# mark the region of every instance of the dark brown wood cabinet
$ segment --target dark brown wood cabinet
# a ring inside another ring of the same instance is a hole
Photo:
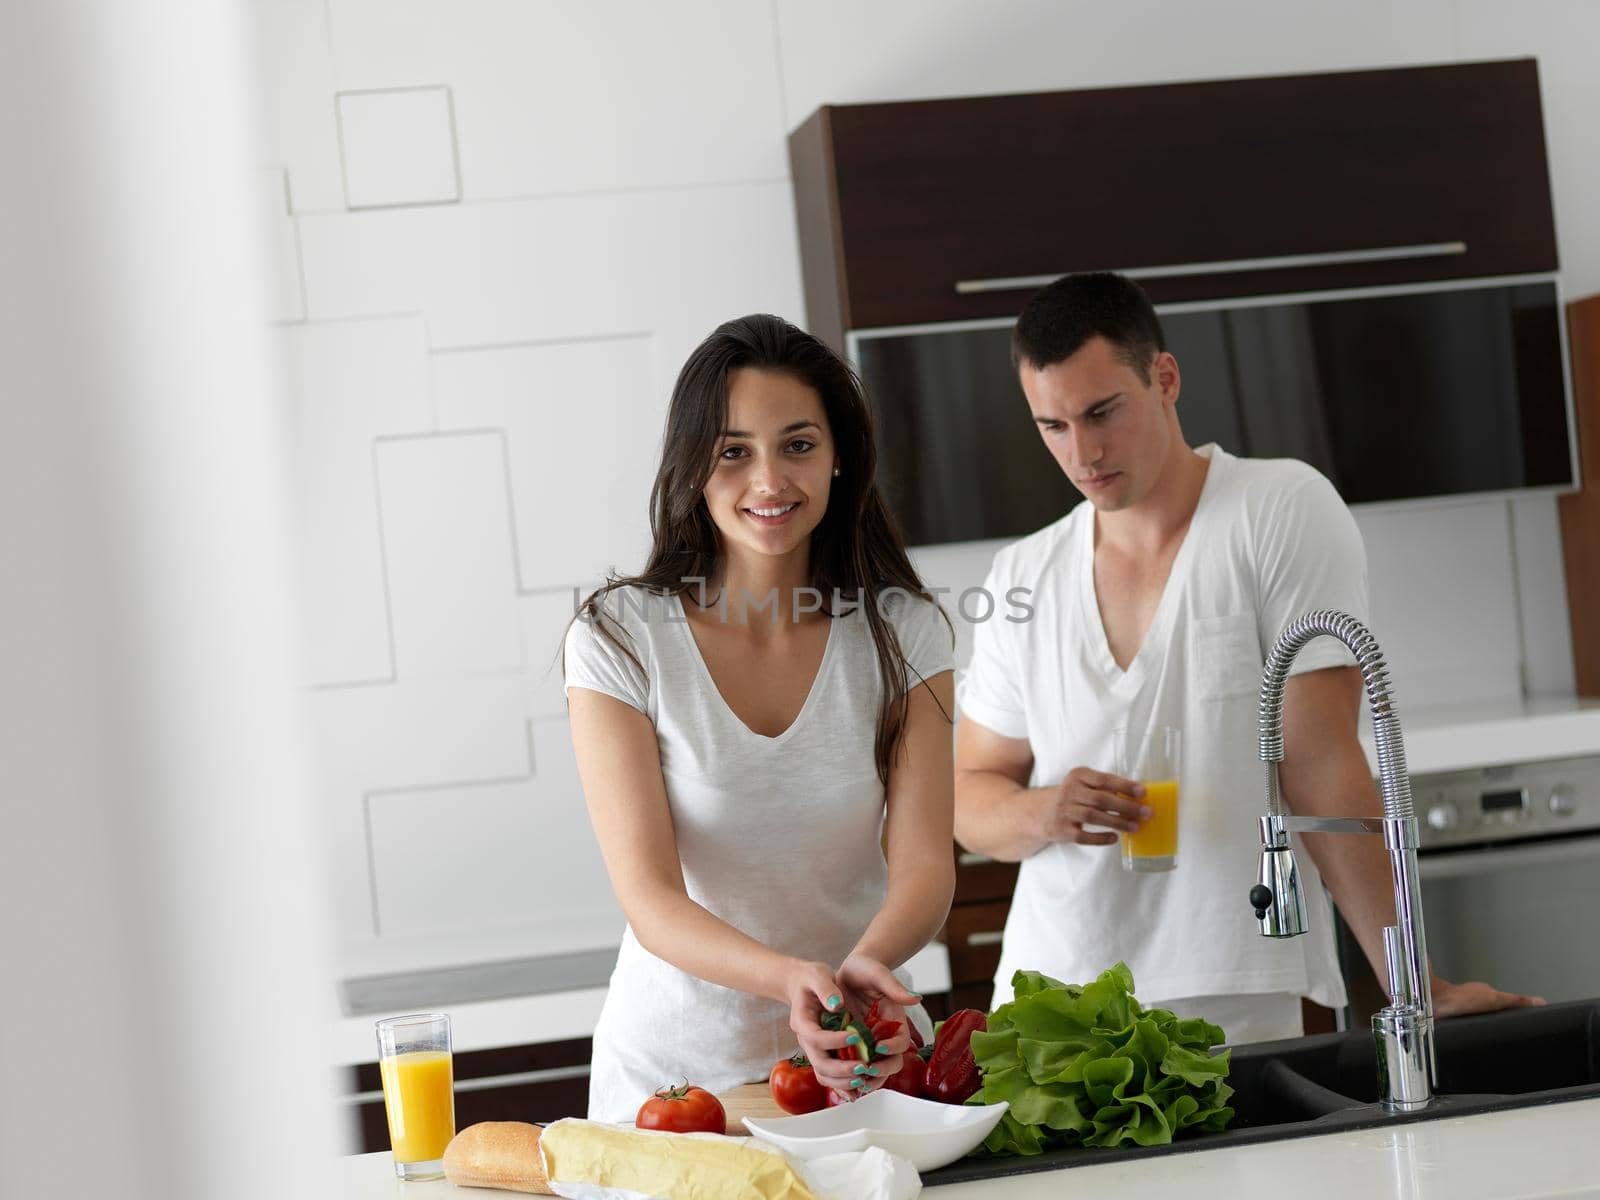
[[[1577,691],[1581,695],[1600,695],[1600,296],[1592,296],[1572,302],[1567,309],[1574,406],[1578,435],[1582,489],[1575,494],[1561,497],[1559,505]]]
[[[1536,62],[1524,60],[927,101],[821,107],[790,136],[790,148],[810,327],[838,348],[849,330],[1014,315],[1035,284],[963,293],[956,284],[1096,269],[1140,269],[1460,242],[1459,252],[1323,265],[1159,276],[1143,280],[1156,302],[1554,271],[1557,260]]]
[[[949,957],[951,984],[948,1009],[975,1008],[988,1011],[993,978],[999,963],[1000,940],[1019,869],[1017,864],[998,862],[964,852],[956,846],[956,885],[952,906],[940,939],[945,942]]]

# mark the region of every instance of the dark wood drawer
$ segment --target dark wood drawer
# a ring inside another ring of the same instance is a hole
[[[1014,889],[1020,864],[995,861],[961,851],[958,846],[957,856],[956,883],[953,904],[960,905],[976,902],[1011,899]]]
[[[946,922],[944,935],[949,955],[952,987],[992,979],[1000,959],[1001,937],[1010,903],[1008,899],[1003,901],[955,906],[951,910]]]

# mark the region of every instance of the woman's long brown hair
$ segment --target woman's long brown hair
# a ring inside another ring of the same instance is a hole
[[[900,533],[875,483],[876,455],[871,417],[859,379],[848,365],[818,339],[777,316],[757,313],[723,323],[690,354],[675,383],[667,419],[662,457],[650,498],[652,548],[643,571],[631,576],[614,575],[581,603],[576,619],[588,620],[643,670],[643,665],[601,618],[601,602],[614,589],[635,585],[658,595],[678,595],[717,577],[722,555],[719,535],[701,494],[714,466],[715,449],[726,427],[729,379],[738,368],[754,368],[786,373],[812,388],[822,400],[841,468],[831,486],[827,509],[810,539],[811,585],[827,599],[837,594],[860,599],[875,644],[883,698],[877,720],[874,760],[883,783],[903,742],[909,694],[904,682],[908,665],[893,628],[882,613],[881,594],[896,588],[933,602],[910,561]]]

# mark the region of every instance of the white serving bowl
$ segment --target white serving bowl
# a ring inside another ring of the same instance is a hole
[[[882,1088],[861,1099],[840,1106],[784,1118],[743,1118],[743,1124],[755,1135],[799,1159],[809,1159],[876,1146],[910,1161],[919,1171],[932,1170],[961,1158],[979,1145],[1009,1108],[1006,1102],[983,1106],[955,1105],[917,1098]]]

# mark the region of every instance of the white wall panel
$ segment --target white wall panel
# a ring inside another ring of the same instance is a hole
[[[506,675],[414,681],[379,686],[318,689],[310,693],[308,704],[314,756],[323,773],[359,790],[381,790],[516,777],[531,770],[520,675]]]
[[[1600,162],[1595,132],[1600,115],[1600,72],[1596,66],[1596,47],[1600,47],[1600,5],[1582,0],[1531,0],[1513,5],[1489,0],[1457,0],[1460,56],[1467,59],[1531,56],[1538,57],[1559,249],[1569,299],[1600,292]]]
[[[420,318],[337,322],[297,326],[286,330],[293,420],[297,548],[303,613],[305,660],[301,673],[308,682],[322,684],[389,679],[393,674],[388,607],[373,464],[375,439],[382,435],[422,431],[431,427],[427,366]]]
[[[301,321],[306,316],[296,227],[289,211],[287,172],[280,168],[270,168],[259,172],[267,265],[266,278],[268,293],[266,300],[268,319],[274,322]]]
[[[667,397],[658,386],[654,340],[646,336],[434,354],[432,360],[437,410],[441,428],[497,427],[506,430],[522,590],[544,588],[601,576],[614,567],[630,572],[641,567],[649,547],[648,498],[657,467]]]
[[[398,677],[440,676],[521,670],[522,662],[503,434],[490,432],[382,440],[377,447],[378,482]]]
[[[770,311],[801,322],[804,318],[792,197],[787,182],[663,192],[631,193],[306,217],[300,224],[311,319],[423,311],[434,349],[471,347],[656,332],[667,386],[691,347],[722,320],[753,311]]]
[[[524,777],[531,769],[530,740],[524,716],[521,678],[512,675],[363,687],[321,689],[308,694],[308,721],[317,798],[334,865],[333,896],[338,937],[348,952],[374,936],[364,798],[370,791]]]
[[[452,929],[525,924],[531,920],[539,903],[539,888],[526,863],[527,849],[539,845],[531,781],[373,794],[368,799],[377,903],[375,928],[381,935],[398,937],[444,932]]]
[[[528,865],[542,890],[538,915],[539,941],[555,941],[571,948],[618,945],[626,923],[606,872],[585,805],[567,721],[533,721],[535,803],[539,845],[528,854]]]
[[[983,5],[965,0],[881,0],[866,5],[843,0],[776,0],[786,99],[785,128],[797,126],[820,105],[1169,82],[1199,79],[1403,65],[1448,59],[1454,53],[1451,0],[1396,4],[1383,0],[1211,0],[1199,5],[1167,0],[1124,0],[1118,3],[1034,1]],[[1119,171],[1129,164],[1103,164]]]
[[[351,209],[453,202],[461,198],[450,90],[440,86],[339,93],[337,103],[347,202]]]
[[[376,883],[378,927],[384,935],[400,938],[433,935],[460,929],[477,932],[498,928],[537,936],[539,947],[552,952],[615,944],[622,925],[576,783],[564,721],[537,725],[536,772],[531,778],[514,782],[372,794],[368,800]]]
[[[288,169],[290,201],[295,213],[341,210],[344,206],[334,102],[334,69],[329,47],[327,0],[251,0],[256,23],[268,140],[266,162]]]
[[[448,83],[455,94],[466,199],[480,199],[786,177],[788,171],[771,6],[742,0],[625,0],[604,4],[563,3],[558,0],[331,0],[341,88],[385,88],[425,82]]]
[[[1531,496],[1510,501],[1519,606],[1523,630],[1524,686],[1529,695],[1573,694],[1576,684],[1561,532],[1556,498],[1547,496]]]
[[[522,619],[524,650],[527,662],[526,691],[529,716],[533,718],[564,718],[567,714],[561,659],[563,641],[578,604],[598,585],[599,580],[590,580],[569,588],[561,588],[524,595],[519,602]]]
[[[1372,629],[1390,665],[1402,721],[1407,711],[1420,707],[1512,700],[1521,695],[1521,641],[1509,519],[1503,499],[1425,505],[1357,508],[1354,513],[1366,544],[1369,569]]]

